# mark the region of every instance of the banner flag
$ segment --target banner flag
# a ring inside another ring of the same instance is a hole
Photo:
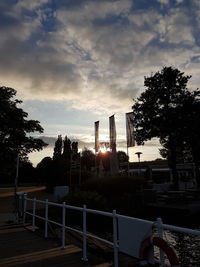
[[[115,120],[114,115],[113,115],[109,117],[109,121],[110,135],[110,148],[113,152],[113,149],[116,149],[116,131]]]
[[[135,146],[134,131],[134,119],[133,112],[128,112],[130,113],[126,113],[126,125],[127,141],[127,147],[131,147]]]
[[[116,131],[115,120],[114,115],[113,115],[109,117],[110,136],[110,147],[112,154],[111,152],[110,161],[110,167],[111,175],[114,175],[118,173],[119,169],[117,156],[116,145]]]
[[[99,152],[99,121],[96,121],[95,124],[95,152]]]

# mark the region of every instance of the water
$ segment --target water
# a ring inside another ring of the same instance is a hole
[[[170,242],[175,249],[179,258],[182,267],[200,267],[200,236],[197,236],[180,233],[168,232],[167,231],[166,236],[166,238],[171,241]]]
[[[179,233],[166,230],[164,232],[164,236],[165,242],[166,240],[168,244],[173,247],[180,261],[181,267],[200,267],[200,236],[197,236],[180,233]],[[156,247],[155,252],[155,254],[158,259],[159,257],[159,251]],[[169,265],[169,262],[165,257],[165,263]]]

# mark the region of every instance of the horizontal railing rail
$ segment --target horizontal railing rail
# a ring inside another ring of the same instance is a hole
[[[28,198],[24,193],[23,200],[23,222],[25,225],[26,219],[26,215],[32,216],[32,231],[35,231],[36,227],[35,220],[36,218],[45,221],[45,238],[49,237],[48,236],[48,224],[50,223],[61,227],[62,231],[61,238],[62,244],[62,248],[66,247],[65,246],[65,230],[70,230],[82,235],[83,241],[83,255],[82,259],[87,262],[87,237],[91,237],[96,239],[107,244],[113,248],[114,260],[114,267],[118,267],[118,255],[119,249],[118,230],[118,226],[117,219],[122,218],[133,219],[139,222],[147,222],[151,223],[157,229],[159,237],[163,238],[163,230],[168,230],[198,236],[200,236],[200,231],[166,224],[165,225],[159,217],[156,222],[154,222],[117,214],[115,210],[112,212],[107,212],[98,210],[88,209],[85,204],[83,207],[79,207],[68,205],[64,202],[61,204],[49,201],[46,199],[45,201],[36,199]],[[112,236],[113,240],[111,241],[100,237],[87,231],[87,213],[100,215],[112,218]],[[65,220],[66,216],[66,209],[69,209],[82,212],[82,230],[77,229],[67,225]],[[54,206],[62,208],[62,222],[57,222],[49,219],[49,206]],[[45,213],[44,217],[36,214],[37,203],[39,204],[43,204],[45,209]],[[162,250],[160,250],[160,262],[161,266],[165,266],[164,261],[164,255]],[[29,210],[27,210],[27,202],[32,202],[32,212]],[[19,197],[22,198],[22,196]]]

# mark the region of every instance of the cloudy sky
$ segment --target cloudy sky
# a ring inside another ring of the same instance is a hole
[[[194,0],[0,0],[0,84],[16,88],[18,98],[23,100],[23,109],[29,113],[29,118],[39,120],[44,129],[44,135],[51,145],[40,153],[33,154],[29,157],[35,164],[47,155],[52,156],[52,146],[58,133],[81,141],[81,145],[90,148],[94,146],[94,121],[100,120],[100,136],[102,140],[108,140],[108,117],[115,113],[118,140],[120,148],[125,149],[125,112],[130,112],[133,101],[144,89],[143,83],[144,76],[148,76],[166,66],[174,66],[187,73],[193,75],[189,85],[191,89],[199,86],[200,77],[198,71],[200,64],[200,0]],[[131,160],[136,160],[134,153],[138,151],[143,151],[143,160],[159,158],[157,142],[153,140],[141,148],[136,147],[130,149]]]

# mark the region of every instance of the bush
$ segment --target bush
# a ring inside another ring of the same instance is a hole
[[[119,213],[126,215],[135,215],[136,211],[137,213],[142,212],[143,200],[143,196],[142,189],[144,185],[144,180],[139,177],[135,178],[129,177],[107,177],[103,178],[98,178],[89,180],[84,184],[81,187],[79,191],[72,191],[69,195],[64,198],[64,200],[67,204],[77,206],[82,206],[86,204],[88,208],[100,210],[112,211],[114,208]]]
[[[95,191],[104,196],[108,198],[112,197],[111,198],[120,196],[123,194],[132,194],[137,191],[141,191],[141,189],[145,186],[145,182],[143,177],[139,177],[138,177],[118,176],[120,177],[107,177],[92,179],[88,181],[84,184],[81,187],[82,190],[87,191]]]
[[[65,201],[67,205],[70,205],[82,207],[83,205],[87,205],[87,208],[104,210],[107,208],[108,204],[105,198],[105,197],[94,191],[76,191],[72,193],[71,193],[64,198],[64,202]]]

